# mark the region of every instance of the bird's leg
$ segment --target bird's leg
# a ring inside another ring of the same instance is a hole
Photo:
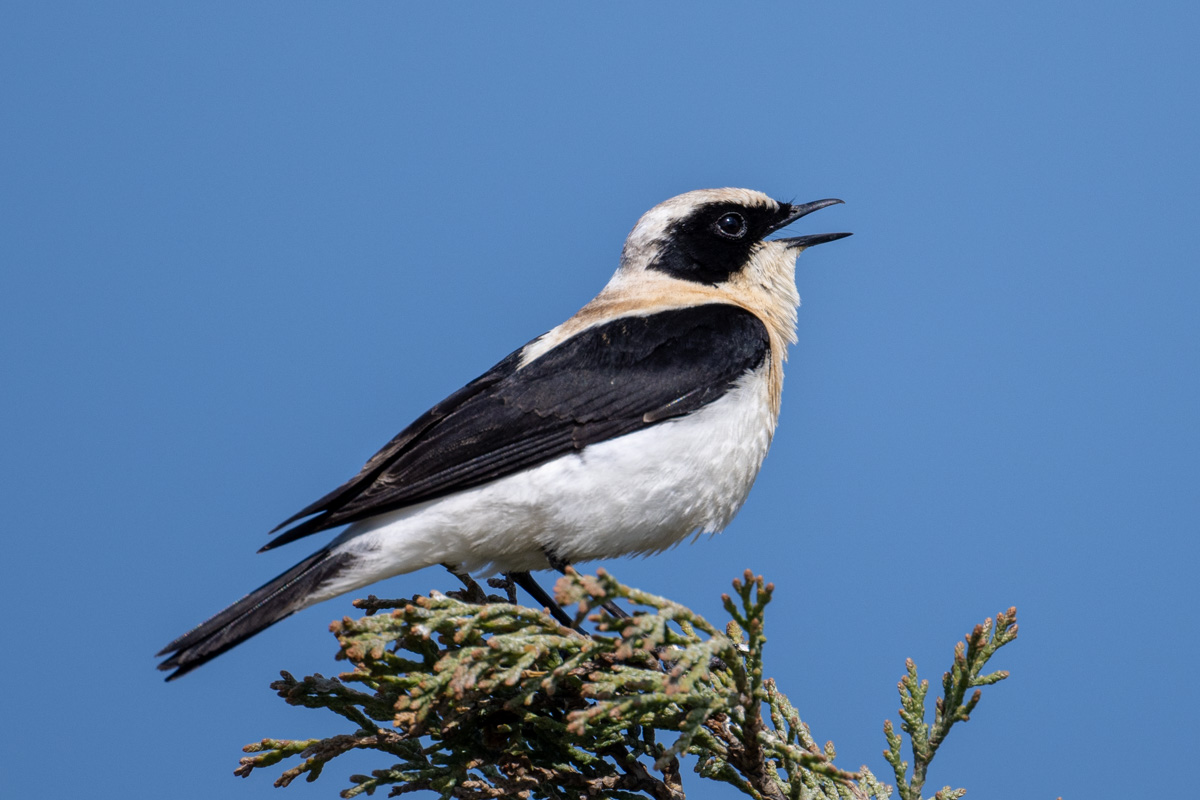
[[[549,563],[552,569],[553,569],[564,575],[566,568],[570,565],[569,561],[562,559],[546,548],[543,548],[543,552]],[[619,619],[629,619],[630,615],[622,609],[613,601],[605,601],[601,606],[613,616]]]
[[[578,630],[570,616],[566,614],[553,598],[540,587],[527,571],[505,573],[505,576],[526,591],[537,602],[549,610],[556,620],[568,627]]]
[[[550,567],[561,574],[565,574],[565,570],[570,564],[568,560],[560,558],[552,551],[543,547],[543,553],[549,563]]]
[[[542,551],[553,569],[565,575],[566,568],[570,565],[568,561],[557,556],[547,549]],[[609,614],[618,619],[630,619],[631,615],[618,606],[615,602],[610,600],[600,604]],[[653,652],[659,660],[660,670],[667,672],[674,668],[675,663],[663,658],[666,647],[657,647]],[[724,664],[714,657],[713,661],[724,668]]]

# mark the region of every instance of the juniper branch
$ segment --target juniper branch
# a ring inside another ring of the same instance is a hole
[[[1017,638],[1016,608],[1012,607],[996,615],[995,624],[990,617],[977,627],[956,645],[953,667],[943,675],[943,695],[936,700],[934,723],[930,727],[925,721],[925,699],[929,686],[928,681],[919,679],[916,666],[912,659],[906,660],[906,674],[898,684],[901,700],[901,729],[910,736],[913,761],[912,780],[907,779],[908,763],[902,759],[902,742],[890,721],[885,721],[884,730],[888,745],[884,755],[893,768],[901,800],[920,800],[929,765],[954,724],[967,721],[983,694],[978,687],[996,683],[1008,677],[1008,671],[998,671],[984,675],[980,674],[994,652]],[[935,800],[950,800],[964,795],[966,790],[946,787],[935,794]],[[966,699],[967,690],[975,688],[970,699]]]
[[[563,606],[578,605],[575,628],[589,621],[598,632],[590,637],[558,623],[546,613],[489,596],[468,577],[463,591],[393,602],[370,597],[355,604],[368,615],[332,625],[350,670],[333,679],[315,675],[299,680],[285,672],[272,686],[289,704],[331,709],[356,725],[354,734],[298,741],[267,739],[249,746],[236,773],[242,776],[297,756],[303,761],[282,774],[276,783],[284,787],[300,775],[314,781],[329,761],[353,749],[375,749],[397,760],[390,768],[353,776],[343,798],[389,788],[390,797],[430,790],[445,798],[625,798],[684,799],[678,756],[697,756],[696,772],[759,799],[883,800],[892,794],[865,766],[853,773],[835,766],[832,742],[821,747],[774,680],[764,677],[765,615],[775,587],[748,571],[722,599],[730,620],[724,630],[682,605],[623,585],[603,570],[588,576],[569,570],[556,584],[556,600]],[[918,800],[929,763],[954,722],[965,720],[979,699],[964,692],[1002,679],[1006,673],[981,674],[986,659],[1016,634],[1011,612],[981,626],[959,648],[932,726],[923,723],[926,686],[911,663],[902,683],[902,729],[911,735],[916,771],[908,782],[900,737],[887,722],[888,761],[896,769],[902,800]],[[614,617],[603,605],[619,598],[635,608],[629,618]]]

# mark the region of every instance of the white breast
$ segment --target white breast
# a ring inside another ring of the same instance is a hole
[[[442,563],[459,565],[469,571],[546,569],[545,549],[570,562],[657,552],[675,545],[690,534],[723,530],[744,503],[769,447],[776,421],[770,406],[767,376],[768,363],[741,378],[725,396],[692,414],[601,443],[492,483],[350,525],[337,541],[337,549],[362,555],[362,567],[313,598],[314,602],[384,578]]]

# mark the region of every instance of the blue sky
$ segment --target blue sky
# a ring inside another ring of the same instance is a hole
[[[1193,4],[714,4],[426,7],[298,3],[8,4],[0,13],[0,366],[6,545],[0,593],[7,619],[0,776],[3,796],[54,796],[86,786],[90,797],[276,798],[271,775],[231,776],[244,742],[335,733],[338,718],[287,706],[266,687],[278,672],[336,671],[327,622],[353,610],[341,600],[299,614],[185,679],[165,686],[150,655],[169,639],[307,554],[310,542],[255,556],[270,527],[344,479],[412,417],[587,301],[612,274],[623,238],[643,210],[683,190],[732,184],[803,202],[833,195],[847,201],[797,225],[796,233],[850,229],[856,236],[801,256],[799,344],[791,351],[780,432],[747,506],[726,533],[653,559],[607,563],[620,578],[719,617],[719,593],[747,566],[776,582],[767,665],[821,740],[834,739],[842,766],[885,770],[881,721],[896,718],[896,684],[908,656],[936,682],[960,636],[984,617],[1017,604],[1023,633],[994,663],[1012,671],[938,754],[930,786],[967,786],[970,798],[1160,796],[1176,791],[1178,770],[1200,747],[1194,611],[1200,511],[1200,275],[1193,238],[1200,197],[1200,14]],[[387,765],[357,755],[286,797],[334,797],[351,772]],[[450,588],[444,574],[429,570],[374,589],[396,595]],[[732,796],[690,775],[689,798]]]

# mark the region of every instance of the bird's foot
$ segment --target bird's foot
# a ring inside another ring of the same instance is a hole
[[[481,605],[496,602],[506,602],[505,598],[487,594],[469,574],[450,564],[443,564],[446,569],[463,583],[464,589],[446,592],[446,596],[464,602],[476,605]],[[507,602],[513,602],[514,592],[509,591],[510,598]],[[489,586],[493,585],[490,580]]]
[[[492,588],[504,590],[507,598],[507,602],[514,605],[518,602],[516,592],[517,586],[507,574],[501,577],[495,577],[487,579],[488,586]]]

